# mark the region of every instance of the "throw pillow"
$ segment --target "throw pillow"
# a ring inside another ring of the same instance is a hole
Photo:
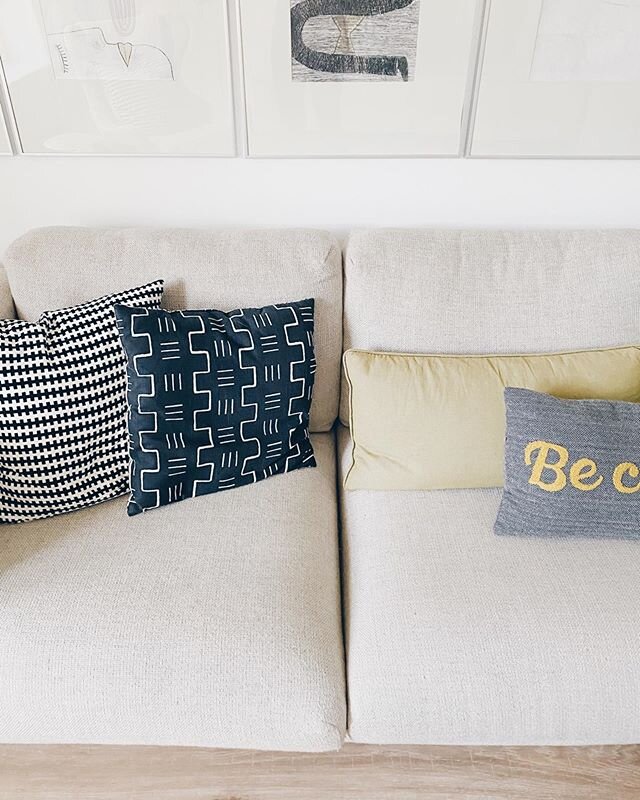
[[[76,306],[43,313],[36,323],[19,320],[0,320],[0,523],[18,523],[76,510],[127,493],[129,472],[126,393],[126,365],[113,316],[113,307],[116,302],[158,308],[162,297],[163,281],[155,282]]]
[[[534,355],[465,356],[461,355],[418,355],[351,350],[344,357],[345,370],[350,389],[350,424],[353,443],[352,464],[345,481],[346,489],[401,490],[495,487],[502,486],[505,425],[503,393],[506,386],[519,386],[571,399],[592,398],[640,402],[640,347],[621,348]]]
[[[505,489],[494,529],[497,534],[520,534],[544,536],[581,536],[640,538],[640,404],[597,400],[564,400],[524,389],[506,388],[505,395],[507,430],[505,453]]]
[[[188,498],[241,486],[299,468],[316,466],[308,429],[315,369],[313,341],[314,300],[224,312],[216,310],[168,311],[116,306],[115,311],[128,363],[131,448],[131,497],[127,512],[131,515]]]

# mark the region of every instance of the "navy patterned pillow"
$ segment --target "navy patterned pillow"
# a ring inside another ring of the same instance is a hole
[[[216,310],[169,311],[115,306],[115,312],[124,349],[127,355],[131,480],[130,515],[193,497],[241,486],[299,468],[316,466],[308,429],[315,370],[313,338],[314,324],[314,300],[307,300],[258,308],[245,308],[226,313]]]

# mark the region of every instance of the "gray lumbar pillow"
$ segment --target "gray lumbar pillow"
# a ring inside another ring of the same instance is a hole
[[[505,477],[503,497],[494,529],[497,534],[520,534],[544,536],[581,536],[640,538],[640,404],[599,400],[564,400],[526,389],[506,388],[505,393],[506,414]]]

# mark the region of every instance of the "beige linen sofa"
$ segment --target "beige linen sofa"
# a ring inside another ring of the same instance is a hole
[[[8,282],[0,275],[0,314],[34,320],[43,312],[163,276],[168,307],[233,307],[315,297],[318,369],[310,429],[319,466],[128,519],[125,498],[47,521],[0,528],[0,742],[146,744],[319,751],[339,748],[346,736],[362,743],[487,744],[640,743],[640,547],[629,541],[498,539],[491,533],[500,491],[342,492],[339,481],[350,452],[344,385],[339,422],[341,352],[350,347],[419,352],[533,352],[637,343],[640,338],[640,232],[365,231],[351,235],[344,257],[344,300],[341,250],[330,234],[310,231],[214,231],[60,228],[31,231],[11,246],[4,260]]]

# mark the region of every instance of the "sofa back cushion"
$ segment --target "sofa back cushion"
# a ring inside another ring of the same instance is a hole
[[[16,241],[7,251],[5,263],[18,317],[33,321],[45,310],[78,304],[97,296],[160,278],[165,280],[164,306],[170,309],[193,308],[219,308],[223,310],[283,302],[300,297],[315,298],[315,344],[317,367],[310,424],[311,431],[329,430],[337,416],[342,335],[342,278],[340,249],[329,233],[303,230],[281,231],[118,228],[112,229],[74,228],[46,228],[31,231]]]
[[[640,339],[640,230],[491,231],[487,230],[425,230],[366,230],[351,235],[347,248],[345,270],[344,347],[397,352],[461,354],[534,353],[636,344]],[[341,420],[348,424],[348,386],[343,382]]]
[[[14,318],[15,314],[11,293],[7,277],[4,268],[0,265],[0,319],[9,319]]]

